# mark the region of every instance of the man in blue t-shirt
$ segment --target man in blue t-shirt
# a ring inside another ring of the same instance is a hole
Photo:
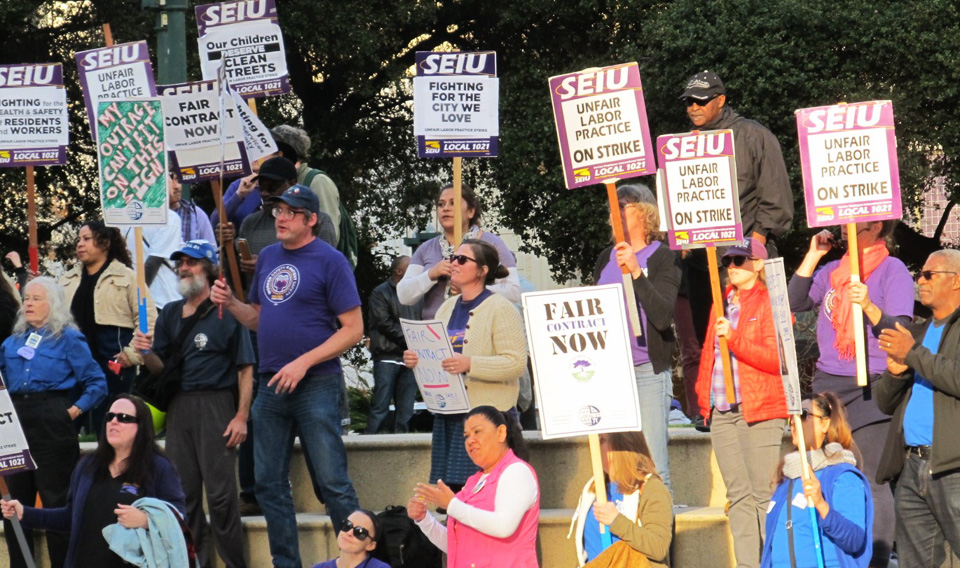
[[[296,519],[289,481],[289,461],[297,428],[316,483],[321,487],[334,528],[360,506],[347,472],[346,451],[341,437],[340,400],[342,373],[339,356],[362,339],[363,327],[359,296],[351,267],[343,255],[313,234],[320,208],[316,194],[302,186],[293,186],[267,203],[274,217],[278,243],[265,247],[258,256],[246,305],[236,298],[225,284],[218,281],[211,294],[212,300],[228,309],[242,324],[258,332],[260,388],[253,409],[256,494],[265,517],[273,564],[277,568],[301,567]]]
[[[952,550],[960,551],[960,437],[956,434],[960,426],[960,324],[960,250],[942,250],[931,254],[919,275],[918,283],[920,301],[932,310],[932,319],[909,331],[898,323],[895,329],[884,330],[879,337],[880,347],[888,354],[887,369],[875,387],[877,404],[881,411],[894,416],[877,476],[880,483],[899,478],[896,491],[896,539],[898,556],[902,566],[935,568],[942,565],[945,559],[944,541],[948,542]]]

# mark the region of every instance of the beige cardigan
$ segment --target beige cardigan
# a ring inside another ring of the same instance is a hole
[[[517,308],[500,294],[494,293],[470,313],[464,336],[463,355],[470,357],[470,369],[467,373],[465,383],[471,407],[490,405],[502,411],[508,410],[516,405],[519,392],[519,379],[527,365],[527,345],[523,329],[523,321]],[[447,325],[459,296],[446,299],[438,310],[435,317]]]

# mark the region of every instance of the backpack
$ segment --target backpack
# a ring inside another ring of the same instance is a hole
[[[341,200],[338,199],[339,212],[340,218],[338,230],[339,234],[339,239],[336,248],[347,258],[352,268],[356,267],[359,249],[357,228],[349,213],[344,206]],[[309,187],[317,175],[327,175],[321,170],[311,168],[305,177],[302,184]]]
[[[442,556],[440,549],[433,545],[416,524],[407,515],[406,508],[402,506],[388,506],[385,510],[377,515],[381,528],[381,535],[378,546],[384,561],[389,562],[391,568],[441,568]]]

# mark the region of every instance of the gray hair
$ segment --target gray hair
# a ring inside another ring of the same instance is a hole
[[[306,131],[300,128],[289,125],[278,125],[270,130],[271,134],[273,135],[274,139],[285,143],[292,147],[304,164],[307,160],[308,154],[311,144],[310,138]]]
[[[928,260],[936,257],[940,259],[944,262],[946,268],[954,272],[960,273],[960,250],[954,249],[943,249],[934,252],[929,255]]]
[[[32,287],[39,286],[43,287],[47,293],[47,301],[49,305],[49,313],[46,326],[53,336],[59,336],[64,329],[71,327],[76,328],[75,322],[65,298],[63,289],[52,277],[39,277],[27,283],[24,290],[26,295]],[[13,331],[16,335],[24,334],[30,327],[25,318],[23,305],[18,311]]]

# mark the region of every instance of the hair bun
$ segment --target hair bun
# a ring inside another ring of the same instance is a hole
[[[493,272],[494,277],[498,279],[505,278],[509,276],[509,269],[501,264],[500,263]]]

